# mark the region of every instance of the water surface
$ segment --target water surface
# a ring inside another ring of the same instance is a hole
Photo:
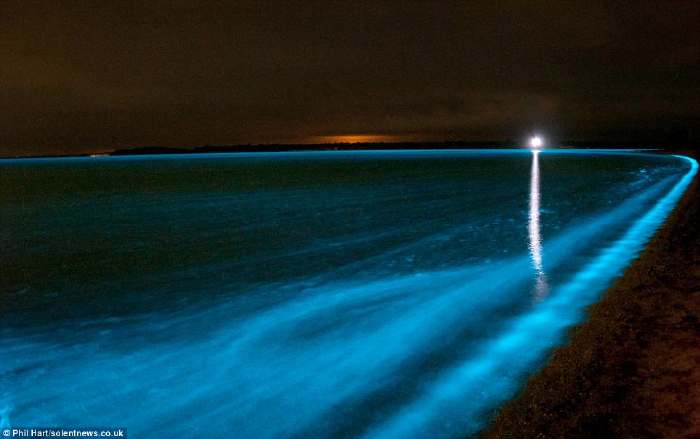
[[[0,425],[5,426],[125,426],[133,436],[195,435],[249,437],[460,437],[480,430],[495,408],[512,396],[563,339],[566,328],[582,319],[584,310],[635,257],[678,200],[698,166],[691,159],[620,151],[549,151],[538,153],[524,151],[429,151],[291,153],[22,160],[0,160],[0,310]]]

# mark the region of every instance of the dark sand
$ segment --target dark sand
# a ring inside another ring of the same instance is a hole
[[[590,307],[588,320],[569,332],[569,343],[554,352],[545,368],[535,375],[517,397],[502,408],[483,435],[487,438],[578,438],[585,437],[608,438],[700,438],[700,187],[697,176],[675,210],[641,255],[606,293],[600,301]],[[698,159],[699,153],[683,153]]]

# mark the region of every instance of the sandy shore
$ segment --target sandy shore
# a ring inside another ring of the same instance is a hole
[[[547,365],[529,381],[521,393],[494,415],[494,421],[482,435],[487,438],[573,438],[588,437],[643,438],[647,437],[682,438],[700,438],[700,184],[697,176],[675,210],[644,251],[619,280],[607,291],[599,302],[590,307],[588,320],[571,330],[568,344],[554,351]],[[698,159],[698,153],[679,152]]]

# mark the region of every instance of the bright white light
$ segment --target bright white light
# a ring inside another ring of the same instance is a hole
[[[544,143],[543,139],[539,136],[534,136],[530,138],[529,144],[531,148],[533,148],[537,149],[542,147]]]

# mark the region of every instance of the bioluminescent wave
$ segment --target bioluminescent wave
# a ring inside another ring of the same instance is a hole
[[[564,336],[566,328],[582,319],[584,310],[620,274],[670,212],[698,169],[692,159],[627,152],[434,151],[288,154],[149,159],[0,161],[0,203],[4,322],[0,329],[0,424],[4,426],[124,426],[135,436],[190,436],[260,438],[295,437],[461,437],[479,432],[495,409],[514,394]]]

